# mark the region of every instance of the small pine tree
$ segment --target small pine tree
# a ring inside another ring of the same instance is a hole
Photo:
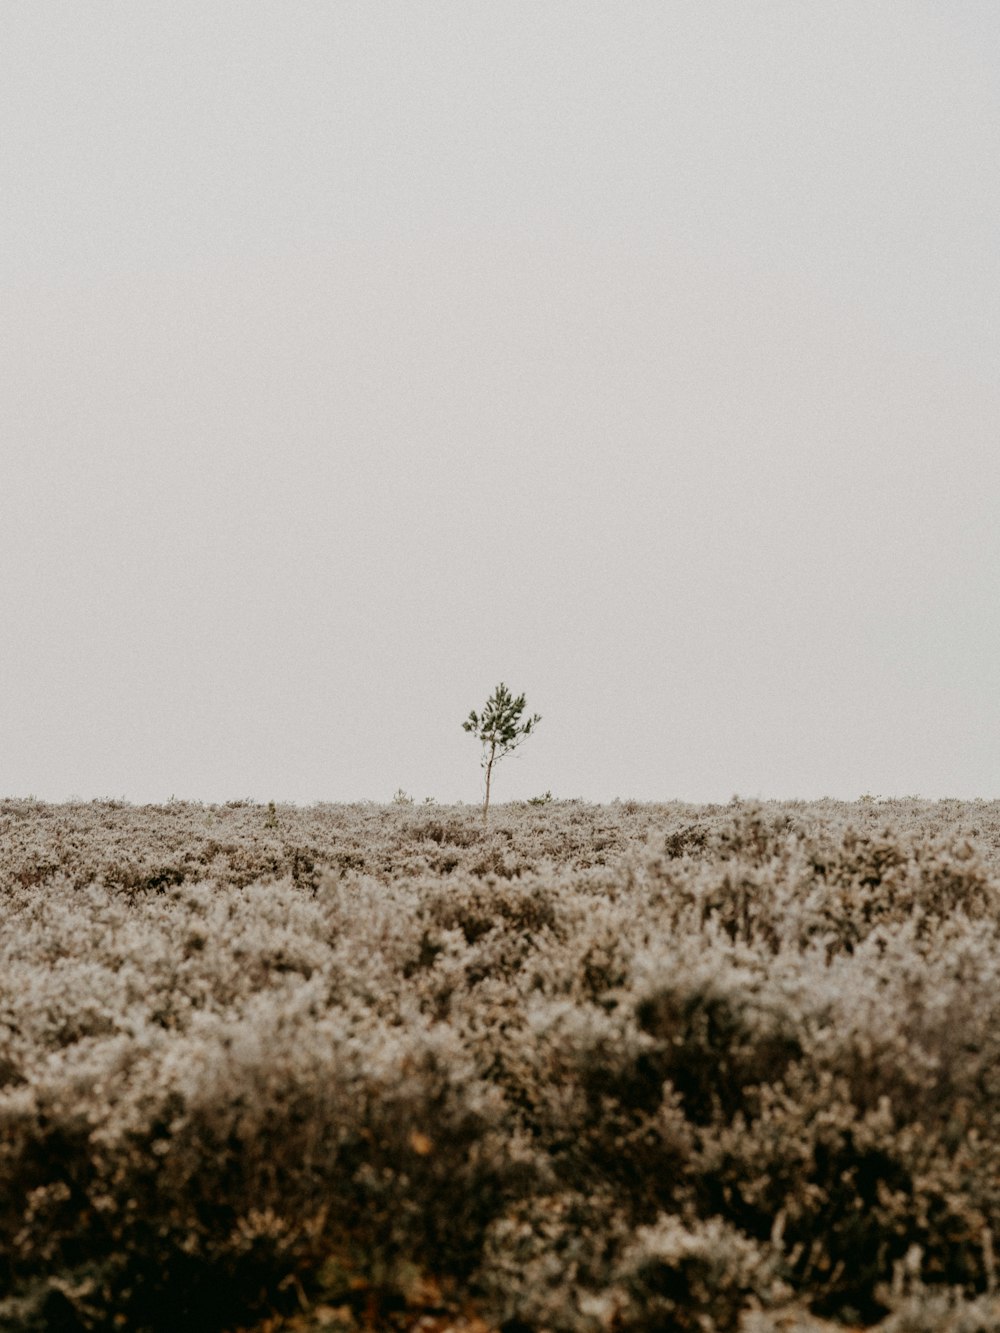
[[[542,718],[537,713],[525,721],[521,721],[525,706],[525,695],[514,698],[502,681],[487,701],[480,716],[473,709],[462,726],[464,730],[477,736],[483,748],[481,764],[486,773],[483,812],[484,823],[488,817],[492,772],[495,763],[514,749],[533,731]]]

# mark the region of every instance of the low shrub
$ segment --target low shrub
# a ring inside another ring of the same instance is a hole
[[[220,1330],[321,1302],[372,1328],[416,1321],[420,1307],[476,1310],[506,1333],[755,1328],[786,1306],[809,1318],[883,1324],[885,1332],[996,1329],[1000,1183],[1000,807],[951,803],[592,807],[558,801],[495,809],[487,831],[477,809],[397,806],[314,807],[0,803],[0,1329]]]

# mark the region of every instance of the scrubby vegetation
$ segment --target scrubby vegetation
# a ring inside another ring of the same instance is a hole
[[[592,806],[558,801],[495,807],[490,828],[467,807],[69,804],[0,801],[0,1329],[225,1330],[269,1318],[271,1327],[441,1327],[575,1333],[748,1329],[815,1327],[812,1317],[904,1333],[1000,1331],[996,1244],[1000,1233],[1000,805],[908,802]]]

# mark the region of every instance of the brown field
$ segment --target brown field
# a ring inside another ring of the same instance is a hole
[[[885,1333],[998,1333],[1000,1315],[1000,804],[922,800],[708,805],[557,802],[495,806],[487,829],[473,806],[313,806],[0,802],[0,1330],[46,1330],[404,1329],[570,1333],[799,1329],[877,1325]]]

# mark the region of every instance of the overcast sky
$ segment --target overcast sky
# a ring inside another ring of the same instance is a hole
[[[320,801],[480,798],[479,750],[460,724],[502,679],[544,717],[538,732],[498,769],[493,796],[670,799],[1000,795],[1000,7],[993,0],[566,2],[43,1],[3,6],[0,27],[0,795]]]

